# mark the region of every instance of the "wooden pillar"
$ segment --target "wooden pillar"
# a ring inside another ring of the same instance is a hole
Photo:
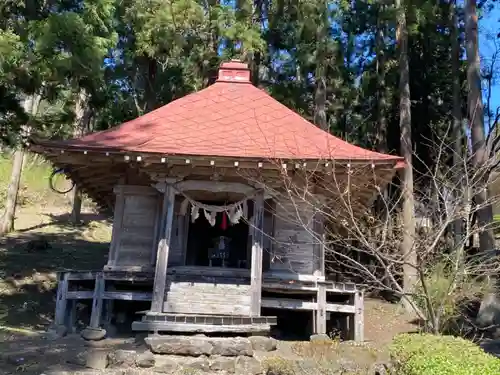
[[[316,276],[325,276],[325,251],[324,216],[320,212],[316,212],[314,216],[313,225],[313,230],[315,238],[314,240],[313,249],[314,258],[313,262],[314,266],[313,274]]]
[[[64,325],[66,316],[67,304],[67,299],[68,283],[69,273],[63,273],[65,274],[59,275],[58,286],[56,300],[56,309],[54,322],[56,326]]]
[[[316,324],[316,334],[326,334],[327,329],[326,324],[327,319],[326,308],[326,285],[318,285],[317,296]]]
[[[258,193],[255,199],[254,210],[254,225],[252,237],[253,241],[252,247],[251,262],[251,316],[260,316],[261,312],[262,277],[263,255],[263,222],[264,200],[264,190]]]
[[[167,182],[165,189],[162,211],[162,229],[158,246],[156,261],[155,275],[151,308],[151,313],[157,313],[162,312],[165,294],[167,274],[167,268],[171,235],[174,212],[175,195],[175,191]]]
[[[364,342],[364,291],[357,291],[354,297],[355,310],[354,319],[354,340],[357,342]]]
[[[108,259],[108,265],[111,266],[116,265],[118,250],[120,242],[121,227],[122,227],[124,211],[125,207],[125,195],[122,186],[117,186],[114,190],[116,197],[116,201],[114,211],[114,215],[112,231],[112,235],[110,249]]]
[[[95,329],[100,328],[101,319],[103,303],[103,297],[105,286],[105,281],[102,273],[97,273],[96,278],[93,296],[92,310],[90,320],[89,327]]]

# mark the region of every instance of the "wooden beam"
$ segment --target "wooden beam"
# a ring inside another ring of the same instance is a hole
[[[160,331],[178,332],[207,333],[224,333],[222,332],[235,333],[266,332],[270,330],[270,324],[233,325],[219,325],[201,324],[181,323],[159,322],[137,321],[132,323],[132,331],[147,331],[151,332]]]
[[[158,244],[157,259],[156,264],[152,303],[151,306],[151,312],[162,312],[165,295],[167,275],[167,270],[170,242],[172,229],[172,225],[174,213],[175,193],[174,189],[170,186],[167,185],[166,190],[164,194],[164,198],[162,210],[162,231],[161,238]]]
[[[305,301],[297,299],[275,298],[262,298],[262,307],[280,309],[291,310],[318,311],[318,303],[316,302]],[[331,303],[325,303],[325,311],[330,312],[342,313],[347,314],[354,316],[355,311],[355,307],[352,305],[335,304]]]
[[[319,285],[317,293],[317,299],[316,322],[316,334],[326,334],[327,329],[326,324],[326,311],[327,307],[326,292],[326,287],[323,285]]]
[[[240,193],[246,195],[253,193],[256,189],[252,186],[241,183],[236,182],[232,182],[193,180],[186,180],[184,181],[178,182],[175,186],[177,190],[182,191],[197,190],[215,192],[236,193]]]
[[[251,316],[260,316],[261,310],[262,278],[263,256],[263,222],[264,200],[264,194],[262,190],[255,198],[254,211],[253,218],[254,216],[254,224],[252,236],[253,240],[251,259]]]
[[[155,189],[149,186],[145,186],[125,185],[116,185],[113,190],[115,194],[134,195],[142,195],[140,196],[149,195],[156,195],[159,193]]]

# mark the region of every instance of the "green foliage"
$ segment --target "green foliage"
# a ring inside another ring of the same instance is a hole
[[[427,334],[405,334],[396,337],[390,349],[392,358],[395,364],[398,375],[495,375],[500,373],[500,361],[495,357],[486,353],[480,348],[472,342],[460,338],[449,336],[439,336]]]
[[[425,314],[426,320],[426,329],[433,332],[452,332],[456,334],[465,334],[461,332],[463,320],[467,318],[467,306],[473,302],[479,302],[483,296],[488,292],[487,280],[479,280],[475,277],[469,277],[453,269],[454,265],[450,259],[446,261],[439,261],[433,266],[425,266],[426,274],[422,281],[418,284],[415,292],[414,301],[420,310]]]

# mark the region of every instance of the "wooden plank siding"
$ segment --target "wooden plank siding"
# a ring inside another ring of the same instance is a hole
[[[314,253],[314,239],[312,233],[314,223],[313,214],[305,202],[293,202],[288,199],[280,199],[276,204],[276,214],[274,222],[274,234],[273,255],[270,267],[271,271],[279,271],[310,275],[318,268],[314,265],[318,260]]]
[[[157,246],[157,229],[161,206],[161,195],[153,188],[141,186],[130,186],[125,185],[114,188],[117,194],[116,205],[119,209],[115,209],[115,213],[122,216],[115,218],[112,236],[110,258],[108,262],[108,266],[116,267],[131,266],[147,266],[151,267],[154,259],[152,255],[156,250]]]
[[[174,215],[172,225],[172,230],[170,248],[169,256],[168,261],[168,267],[176,266],[180,266],[184,265],[185,259],[185,246],[186,244],[185,239],[187,239],[188,234],[187,227],[185,221],[190,219],[190,212],[189,209],[185,216],[180,214],[180,209],[183,199],[181,196],[177,196],[175,201],[174,210]]]
[[[175,281],[167,280],[167,289],[163,312],[172,313],[183,313],[235,315],[247,316],[250,315],[251,302],[250,285],[244,284],[209,283],[199,282]]]

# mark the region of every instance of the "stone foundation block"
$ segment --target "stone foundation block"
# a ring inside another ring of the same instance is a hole
[[[252,356],[253,354],[252,344],[248,338],[216,338],[210,340],[213,346],[212,355],[228,356]]]
[[[260,362],[256,359],[252,357],[245,356],[241,356],[236,358],[235,371],[237,375],[258,375],[262,374],[262,367]]]
[[[195,356],[208,355],[212,354],[213,347],[211,343],[202,337],[178,336],[153,336],[145,338],[145,342],[148,348],[155,354],[167,354],[176,355]]]
[[[95,341],[104,339],[106,336],[106,330],[98,328],[92,328],[88,327],[82,331],[81,336],[86,340],[90,340]]]
[[[249,338],[249,339],[251,343],[253,351],[263,351],[268,352],[276,350],[277,346],[277,341],[273,338],[261,336],[253,336]]]
[[[201,357],[187,359],[185,363],[183,363],[182,367],[200,371],[202,373],[208,372],[210,368],[210,364],[208,358],[205,356],[199,356]]]
[[[105,369],[108,365],[108,352],[104,350],[100,349],[91,349],[93,350],[88,350],[86,353],[86,358],[85,367],[93,369],[99,369],[97,370]]]
[[[213,356],[209,359],[210,363],[210,369],[213,371],[223,371],[227,373],[231,373],[231,374],[235,372],[235,358],[229,357],[217,356]]]
[[[119,349],[108,354],[108,363],[109,367],[117,367],[124,366],[126,367],[135,365],[137,357],[137,354],[135,350],[123,350]]]
[[[148,350],[137,355],[135,361],[136,366],[142,368],[150,368],[155,366],[155,356],[150,352]]]

